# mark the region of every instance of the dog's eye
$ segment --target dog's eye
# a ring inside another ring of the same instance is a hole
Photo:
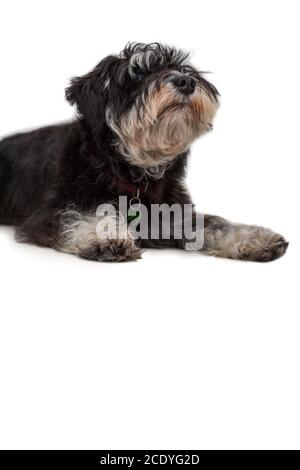
[[[180,73],[187,74],[190,72],[190,69],[187,67],[182,67],[180,71],[182,72]]]
[[[137,80],[139,81],[143,80],[144,76],[145,75],[141,72],[139,72],[135,75]]]
[[[135,79],[139,81],[143,80],[144,76],[144,74],[142,70],[138,67],[135,67],[134,71],[134,75]]]

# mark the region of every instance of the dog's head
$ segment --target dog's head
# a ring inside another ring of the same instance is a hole
[[[100,62],[93,71],[82,77],[74,78],[66,92],[67,99],[72,103],[76,103],[80,115],[88,124],[96,137],[101,138],[103,129],[107,126],[113,131],[118,149],[131,164],[146,168],[164,165],[188,149],[194,139],[212,128],[212,121],[218,105],[218,90],[204,78],[201,72],[197,71],[188,61],[188,54],[176,49],[156,43],[146,45],[138,43],[130,44],[117,56],[109,56]]]

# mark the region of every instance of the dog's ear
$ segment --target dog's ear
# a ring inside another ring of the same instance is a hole
[[[81,77],[75,77],[71,80],[70,85],[65,91],[66,99],[72,104],[76,104],[79,114],[90,126],[94,133],[100,133],[105,122],[105,113],[109,98],[109,94],[111,85],[111,81],[115,71],[119,64],[119,59],[114,56],[109,56],[104,59],[89,73]]]

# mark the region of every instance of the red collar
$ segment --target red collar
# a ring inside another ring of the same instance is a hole
[[[145,192],[147,187],[147,183],[143,182],[137,182],[135,183],[127,179],[115,174],[111,171],[107,171],[107,176],[109,180],[109,185],[112,189],[113,188],[119,192],[120,194],[124,193],[135,194],[139,191],[139,193],[143,193]]]

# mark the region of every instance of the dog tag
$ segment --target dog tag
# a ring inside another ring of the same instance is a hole
[[[131,206],[128,210],[128,222],[130,223],[134,220],[138,220],[140,218],[141,214],[137,207]]]
[[[128,221],[130,224],[133,220],[137,220],[141,217],[141,213],[139,209],[141,204],[141,202],[139,196],[139,191],[138,189],[136,196],[130,199],[129,203],[128,216]]]

